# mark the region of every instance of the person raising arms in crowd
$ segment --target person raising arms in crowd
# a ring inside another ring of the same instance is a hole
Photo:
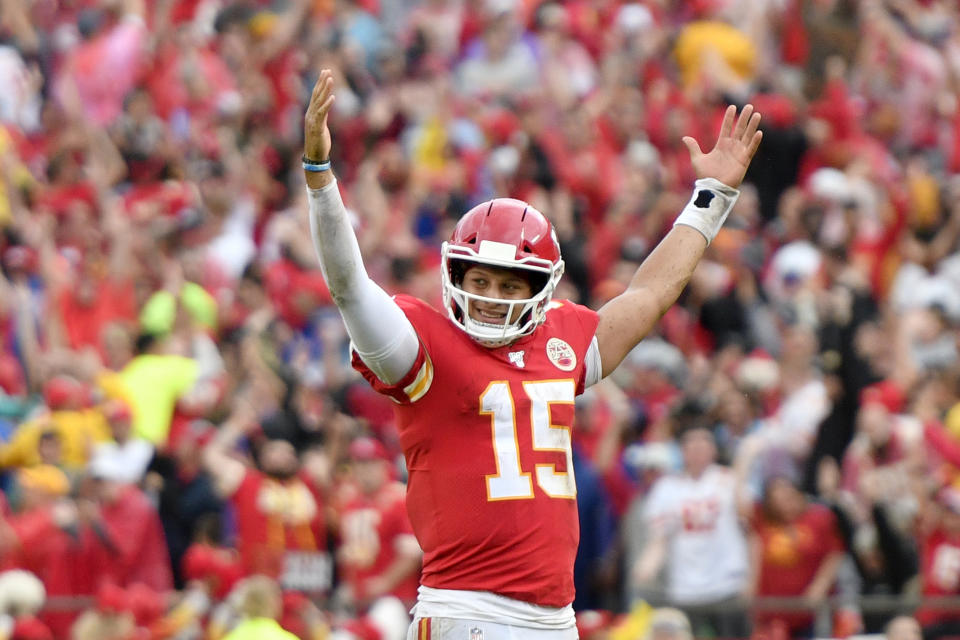
[[[408,638],[515,637],[575,639],[573,567],[579,536],[570,434],[575,396],[613,371],[675,301],[739,195],[738,188],[762,137],[752,105],[727,108],[715,146],[705,154],[693,138],[684,137],[697,178],[694,194],[668,234],[639,267],[626,290],[596,311],[552,296],[564,270],[556,235],[548,218],[524,201],[500,198],[477,205],[461,218],[441,251],[442,311],[408,295],[390,296],[369,278],[330,165],[331,137],[326,120],[334,100],[332,71],[322,70],[305,113],[304,166],[312,234],[324,276],[352,341],[353,364],[376,390],[392,398],[408,471],[407,506],[414,532],[424,552],[421,585]]]

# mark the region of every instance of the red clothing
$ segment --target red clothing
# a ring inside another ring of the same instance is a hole
[[[395,411],[400,438],[409,471],[407,506],[416,536],[424,552],[422,584],[435,588],[488,591],[539,605],[561,608],[574,600],[573,567],[579,536],[569,432],[573,421],[575,395],[583,392],[585,372],[584,359],[598,324],[596,312],[566,301],[554,303],[541,327],[510,345],[493,349],[480,345],[442,314],[418,299],[399,295],[395,299],[415,327],[421,342],[420,354],[409,374],[394,386],[383,385],[355,354],[353,364],[374,387],[398,401]]]
[[[127,587],[135,583],[141,583],[158,592],[164,592],[173,589],[171,565],[164,535],[158,512],[154,506],[139,488],[131,485],[123,488],[115,501],[103,504],[101,508],[102,518],[115,550],[111,561],[119,586]]]
[[[260,573],[279,579],[285,588],[309,591],[324,591],[330,586],[330,559],[326,551],[326,540],[322,499],[310,484],[299,478],[281,482],[251,468],[246,474],[238,488],[230,498],[236,514],[237,546],[245,572],[249,574]]]
[[[96,205],[96,194],[95,187],[88,181],[50,187],[40,194],[38,198],[37,207],[48,209],[57,216],[64,218],[75,204],[82,204],[93,210]]]
[[[187,581],[202,580],[207,582],[215,600],[222,600],[229,594],[234,585],[243,578],[243,571],[238,554],[235,549],[217,547],[200,543],[194,543],[187,549],[181,561],[183,575]]]
[[[317,307],[329,304],[333,301],[320,271],[305,271],[289,259],[282,259],[272,263],[266,268],[264,276],[264,287],[279,316],[294,328],[301,329],[306,326],[311,314]]]
[[[754,523],[754,530],[761,542],[762,553],[757,596],[801,596],[809,586],[824,560],[831,554],[843,550],[843,542],[838,532],[834,514],[827,508],[821,505],[811,504],[798,519],[788,525],[772,522],[761,516]],[[760,617],[761,621],[781,620],[793,630],[801,630],[813,623],[812,614],[798,613],[764,612]]]
[[[951,535],[938,527],[922,540],[921,573],[924,596],[954,596],[960,594],[960,535]],[[939,622],[960,620],[960,612],[921,608],[916,615],[919,622],[924,626]]]
[[[879,450],[872,449],[865,437],[857,437],[848,448],[842,463],[842,474],[843,488],[855,494],[859,492],[859,484],[861,476],[866,472],[886,467],[892,467],[905,459],[907,453],[901,439],[896,432],[892,432],[887,444]]]
[[[365,495],[354,487],[348,487],[341,511],[340,535],[341,539],[338,558],[345,579],[352,587],[357,599],[366,598],[365,584],[368,579],[382,575],[397,558],[397,546],[403,537],[414,535],[406,509],[405,488],[401,483],[389,483],[371,496]],[[392,590],[390,594],[405,602],[415,602],[420,573],[415,572]]]
[[[184,109],[192,116],[202,119],[216,113],[217,103],[226,94],[236,89],[232,74],[221,57],[214,51],[204,48],[199,48],[192,51],[183,51],[169,44],[158,49],[153,58],[153,71],[149,74],[148,85],[157,115],[167,121],[177,110]],[[202,82],[207,90],[199,95],[193,94],[184,80],[184,75],[194,75],[194,82]]]
[[[97,291],[93,299],[87,303],[81,301],[76,287],[61,291],[58,297],[59,310],[70,347],[76,350],[89,346],[95,347],[104,356],[102,345],[102,332],[106,326],[115,321],[125,321],[134,322],[136,318],[136,309],[134,303],[134,290],[132,281],[115,281],[109,278],[97,283]]]
[[[9,522],[17,539],[17,548],[2,560],[4,569],[19,568],[32,572],[43,582],[48,597],[87,595],[95,593],[99,581],[111,578],[107,569],[110,555],[98,536],[90,528],[73,526],[65,531],[55,524],[52,515],[52,508],[39,508],[11,517]],[[48,611],[41,614],[41,619],[53,632],[56,638],[67,637],[69,629],[76,616],[76,612],[64,611]]]

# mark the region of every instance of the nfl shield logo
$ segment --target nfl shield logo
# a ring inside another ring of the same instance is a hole
[[[476,627],[471,627],[469,634],[469,640],[483,640],[483,632],[480,628]]]

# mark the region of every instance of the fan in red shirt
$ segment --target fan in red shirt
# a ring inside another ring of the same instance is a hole
[[[921,539],[921,574],[923,595],[932,597],[960,595],[960,490],[952,487],[946,487],[940,491],[937,497],[939,520]],[[924,607],[917,612],[916,617],[923,626],[925,637],[960,636],[960,612],[930,607]]]
[[[129,478],[110,455],[96,455],[90,463],[90,493],[95,502],[80,502],[90,517],[101,526],[107,536],[107,543],[112,551],[108,566],[116,582],[124,588],[139,582],[160,593],[173,589],[173,578],[169,554],[158,510],[138,486],[129,483]]]
[[[338,500],[340,543],[336,556],[344,578],[349,586],[353,600],[361,610],[381,596],[390,595],[397,597],[409,608],[416,601],[421,553],[406,511],[405,488],[402,484],[391,480],[388,453],[378,441],[368,437],[359,437],[350,444],[349,452],[352,463],[350,477],[340,490]]]
[[[5,568],[22,568],[36,575],[43,582],[48,597],[89,595],[95,592],[98,581],[110,578],[108,550],[104,542],[106,535],[102,528],[89,524],[66,494],[69,490],[69,481],[62,471],[48,464],[20,469],[17,476],[18,484],[21,490],[21,510],[3,526],[3,545],[0,549],[0,557]],[[65,637],[76,615],[71,611],[48,610],[41,615],[41,619],[53,632],[56,637]]]
[[[754,557],[759,556],[759,570],[756,575],[755,596],[802,596],[811,601],[820,601],[828,595],[834,583],[843,554],[843,543],[838,532],[835,517],[827,507],[809,502],[790,479],[780,476],[769,480],[765,487],[762,505],[753,523],[752,549]],[[758,625],[765,625],[778,621],[786,624],[792,635],[808,632],[813,623],[813,615],[808,613],[765,611],[758,616]]]
[[[556,233],[547,217],[526,202],[502,197],[476,205],[462,217],[441,250],[442,309],[407,295],[390,296],[369,277],[329,162],[332,145],[326,118],[334,102],[332,71],[322,69],[305,116],[304,166],[313,241],[332,297],[343,318],[354,347],[353,364],[378,392],[393,398],[396,423],[409,474],[406,509],[425,557],[410,636],[431,640],[470,637],[527,637],[535,628],[538,638],[575,639],[573,567],[579,531],[571,441],[575,397],[612,372],[678,297],[739,195],[737,189],[760,142],[759,117],[748,104],[737,120],[735,107],[727,108],[715,147],[705,155],[692,137],[683,138],[698,179],[695,193],[662,242],[640,267],[624,291],[597,312],[569,301],[552,299],[564,269]],[[600,181],[609,178],[595,161],[590,169]]]
[[[283,588],[318,594],[325,593],[330,587],[332,566],[328,552],[324,513],[324,501],[315,483],[302,471],[300,461],[292,444],[286,440],[272,439],[256,443],[256,457],[259,468],[251,468],[231,452],[238,440],[259,428],[254,411],[241,400],[235,413],[222,427],[204,451],[204,464],[214,480],[218,493],[232,504],[236,522],[236,543],[246,575],[263,574],[279,580]]]

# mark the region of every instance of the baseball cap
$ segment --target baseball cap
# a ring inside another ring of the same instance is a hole
[[[131,420],[132,416],[132,412],[128,404],[122,401],[111,401],[104,410],[104,414],[108,421],[112,422],[116,421]]]
[[[81,404],[84,396],[86,395],[84,385],[72,377],[64,375],[57,375],[48,380],[44,385],[43,394],[46,405],[52,410],[72,408]]]
[[[879,404],[883,406],[891,413],[898,413],[903,409],[905,402],[905,397],[903,391],[894,383],[888,380],[885,380],[865,387],[860,394],[860,403],[862,407],[871,404]]]
[[[358,461],[389,460],[389,456],[384,446],[376,439],[364,436],[354,439],[351,443],[348,450],[349,455],[353,460]]]

